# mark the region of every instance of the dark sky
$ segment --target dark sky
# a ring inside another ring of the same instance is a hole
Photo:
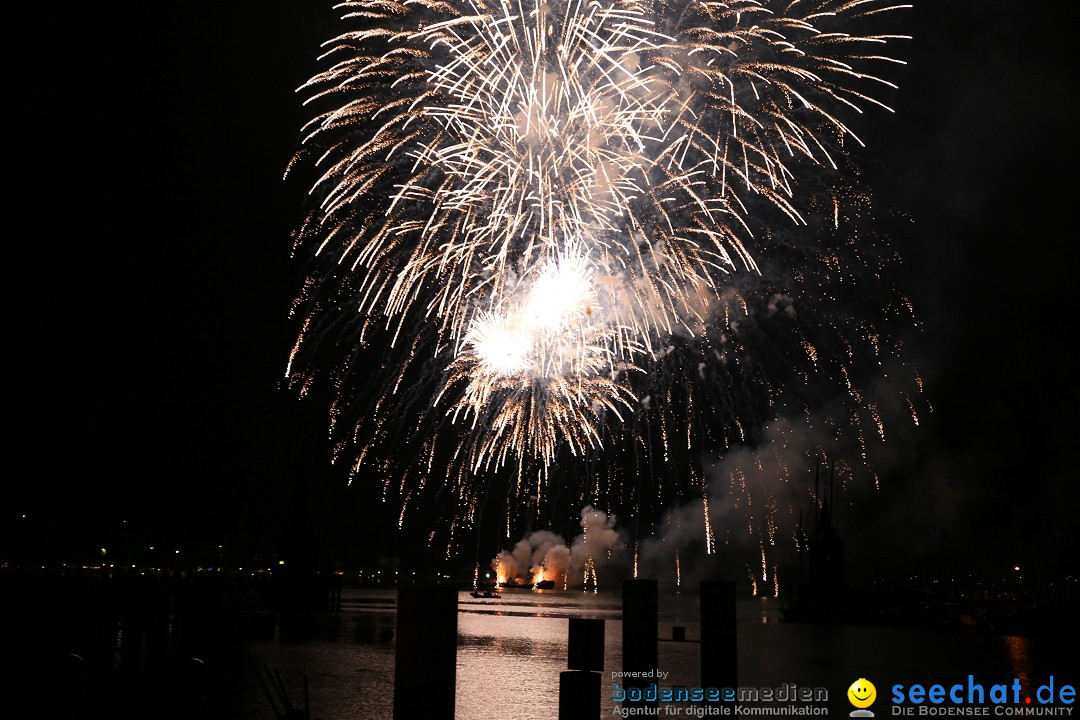
[[[334,542],[363,545],[384,531],[376,514],[354,509],[364,491],[341,488],[341,477],[327,470],[322,414],[277,389],[292,336],[285,316],[303,270],[289,259],[290,233],[302,217],[304,187],[281,179],[305,116],[293,89],[314,71],[318,45],[334,29],[330,3],[236,2],[143,7],[141,13],[39,10],[12,19],[4,60],[14,76],[6,88],[6,277],[9,464],[0,494],[0,550],[23,553],[29,540],[60,552],[123,532],[170,541],[280,547],[293,520],[334,509],[326,525],[337,528]],[[881,113],[867,133],[866,181],[880,203],[910,217],[912,223],[890,220],[924,330],[910,345],[936,411],[912,456],[934,482],[897,481],[886,500],[913,513],[923,504],[944,509],[924,532],[964,537],[963,548],[995,559],[1074,541],[1076,370],[1065,346],[1074,329],[1076,106],[1068,61],[1075,27],[1061,2],[1026,3],[923,0],[910,16],[913,41],[892,116]]]

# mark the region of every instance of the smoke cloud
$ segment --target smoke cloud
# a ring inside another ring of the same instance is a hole
[[[500,552],[492,561],[491,567],[495,570],[499,584],[527,587],[543,581],[552,581],[556,588],[576,588],[597,589],[600,578],[606,571],[620,568],[626,564],[626,539],[616,527],[616,518],[590,505],[582,509],[580,523],[582,532],[568,544],[561,535],[545,530],[534,531],[516,543],[512,549]]]

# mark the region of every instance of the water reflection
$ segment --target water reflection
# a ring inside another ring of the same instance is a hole
[[[1023,688],[1028,692],[1034,692],[1034,686],[1032,675],[1032,666],[1030,654],[1030,638],[1017,636],[1007,636],[1000,639],[1006,650],[1012,667],[1013,677],[1018,678]]]
[[[353,591],[345,596],[341,613],[311,614],[272,613],[253,609],[196,613],[168,601],[143,606],[136,612],[102,617],[92,624],[84,617],[60,633],[56,626],[67,618],[34,625],[34,643],[58,649],[49,675],[55,683],[108,697],[138,691],[147,707],[162,697],[180,698],[192,708],[191,716],[262,720],[271,714],[253,666],[277,669],[293,697],[302,697],[305,676],[309,685],[313,715],[328,720],[389,720],[392,713],[395,626],[394,591]],[[789,682],[816,687],[844,688],[856,677],[886,677],[892,682],[911,684],[963,674],[1002,678],[1014,676],[1030,691],[1075,656],[1056,651],[1052,638],[1002,637],[988,634],[873,627],[795,625],[782,623],[775,598],[738,600],[739,683],[770,688]],[[557,718],[558,676],[567,666],[568,617],[605,619],[605,670],[621,669],[620,597],[616,593],[508,593],[501,600],[476,602],[464,592],[459,599],[456,677],[457,720],[484,720],[495,717]],[[659,664],[671,684],[698,685],[700,671],[700,613],[695,595],[661,596]],[[611,716],[610,675],[604,678],[603,717]],[[671,641],[674,626],[685,628],[685,642]],[[199,715],[207,706],[217,709],[217,715]],[[161,717],[174,717],[179,712],[164,708]]]
[[[114,671],[120,667],[122,651],[124,644],[123,624],[118,621],[114,645],[113,663],[112,664]]]

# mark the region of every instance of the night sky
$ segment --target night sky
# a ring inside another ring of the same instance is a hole
[[[279,388],[293,332],[286,315],[304,269],[290,258],[290,233],[304,216],[304,184],[281,179],[306,116],[294,91],[315,69],[319,43],[334,32],[330,3],[241,2],[146,6],[134,12],[42,9],[11,19],[5,51],[6,256],[8,469],[0,489],[0,558],[59,560],[113,537],[186,547],[226,544],[240,555],[306,541],[315,517],[338,554],[364,561],[374,540],[388,538],[396,514],[371,507],[368,488],[345,488],[343,474],[329,468],[323,409]],[[1074,426],[1078,370],[1065,345],[1075,328],[1076,101],[1069,61],[1076,27],[1063,4],[923,0],[909,16],[913,41],[892,102],[897,114],[877,113],[865,136],[864,181],[887,213],[881,222],[905,257],[904,274],[924,328],[908,340],[908,353],[923,372],[934,411],[880,494],[879,507],[895,555],[917,561],[947,543],[966,564],[992,566],[1044,556],[1049,563],[1077,565],[1067,550],[1078,542]]]

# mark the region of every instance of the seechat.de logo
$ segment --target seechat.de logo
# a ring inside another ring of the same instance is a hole
[[[850,713],[850,717],[874,717],[874,713],[868,709],[874,702],[876,698],[876,688],[871,682],[864,678],[859,678],[848,687],[847,695],[849,702],[857,709]]]

